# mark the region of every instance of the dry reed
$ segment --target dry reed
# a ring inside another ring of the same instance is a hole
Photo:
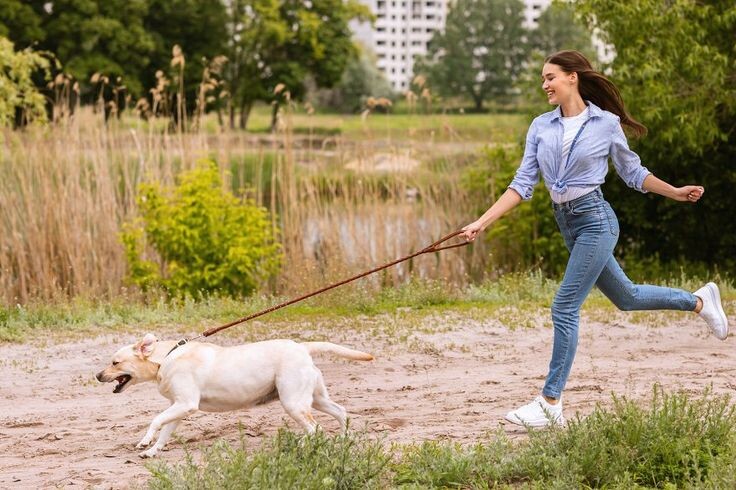
[[[81,296],[104,298],[122,293],[127,268],[118,236],[121,224],[136,213],[135,195],[138,183],[152,179],[171,185],[180,172],[191,167],[201,157],[211,157],[219,163],[227,188],[238,189],[248,184],[241,171],[248,163],[255,166],[249,195],[272,211],[284,245],[285,257],[283,275],[272,285],[276,292],[287,294],[304,291],[407,254],[422,247],[474,218],[470,213],[476,203],[468,203],[456,169],[450,164],[439,175],[422,166],[412,169],[396,168],[385,173],[344,170],[350,160],[370,161],[378,152],[398,158],[407,152],[423,163],[438,150],[429,143],[413,141],[401,148],[370,141],[347,141],[341,137],[333,138],[334,149],[320,149],[297,138],[291,129],[289,114],[296,106],[285,103],[279,132],[259,138],[238,131],[217,134],[168,132],[166,121],[152,116],[156,109],[141,107],[152,118],[147,121],[130,117],[103,123],[102,116],[85,107],[65,124],[16,132],[0,132],[0,299],[7,305],[42,299]],[[412,277],[437,278],[464,283],[470,269],[482,270],[486,252],[481,242],[471,250],[451,251],[415,259],[369,280],[374,284],[396,284]],[[270,182],[263,183],[270,160],[273,164]],[[240,181],[232,182],[229,170],[233,170]]]

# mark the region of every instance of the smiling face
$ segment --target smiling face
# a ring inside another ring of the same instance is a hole
[[[579,96],[578,87],[578,78],[576,72],[568,73],[564,72],[558,64],[547,63],[543,65],[542,76],[542,88],[547,95],[549,104],[560,105],[576,96]]]

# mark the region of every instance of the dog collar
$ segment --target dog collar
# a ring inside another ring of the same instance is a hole
[[[165,357],[167,357],[172,352],[179,347],[184,345],[189,341],[186,339],[180,339],[182,340],[178,341],[176,345],[167,353]]]

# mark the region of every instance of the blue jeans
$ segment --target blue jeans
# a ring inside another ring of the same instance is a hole
[[[553,205],[555,218],[570,254],[563,278],[552,305],[552,319],[554,327],[554,341],[548,376],[542,394],[548,397],[559,399],[567,381],[575,355],[578,342],[579,314],[582,304],[595,284],[621,311],[662,309],[692,311],[696,308],[696,297],[689,292],[677,289],[648,285],[636,285],[628,278],[612,254],[619,236],[619,224],[613,209],[605,200],[599,188],[590,193],[568,202]]]

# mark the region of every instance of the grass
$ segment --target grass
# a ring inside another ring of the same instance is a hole
[[[434,280],[415,280],[403,285],[383,288],[362,280],[268,314],[218,335],[238,335],[247,339],[263,338],[279,330],[290,334],[324,325],[334,325],[386,334],[386,328],[391,328],[397,339],[406,338],[406,333],[433,315],[461,315],[467,318],[495,320],[512,328],[523,326],[549,325],[549,307],[559,284],[535,272],[505,275],[478,285],[457,286]],[[80,297],[70,300],[32,302],[24,305],[0,306],[0,342],[23,342],[38,338],[61,340],[121,331],[142,333],[149,331],[190,335],[276,305],[290,298],[263,296],[236,299],[212,295],[199,298],[166,299],[162,296],[151,295],[148,299],[123,294],[112,300],[93,300]],[[596,289],[585,303],[582,313],[592,320],[604,323],[625,320],[654,326],[664,324],[683,314],[679,312],[620,312]],[[736,289],[731,282],[724,280],[719,282],[727,315],[736,314]],[[697,280],[683,278],[666,284],[692,291],[701,283]],[[385,325],[377,330],[377,324]]]
[[[507,141],[520,136],[528,122],[528,117],[522,114],[411,114],[373,113],[364,118],[359,114],[309,114],[296,108],[291,114],[293,131],[297,134],[326,137],[338,135],[351,140],[363,140],[373,138],[393,138],[401,140],[414,139],[427,140],[431,142],[450,141]],[[249,119],[249,131],[257,133],[266,133],[270,131],[271,115],[271,106],[260,105],[255,107]]]
[[[435,488],[621,488],[734,488],[736,481],[736,410],[730,398],[706,392],[695,398],[683,393],[667,393],[655,385],[650,402],[646,405],[614,396],[611,407],[597,406],[590,416],[569,421],[567,428],[530,432],[529,438],[510,441],[502,431],[481,436],[475,444],[465,446],[447,441],[430,441],[419,444],[390,446],[361,432],[332,436],[319,432],[312,436],[302,436],[283,430],[259,447],[247,447],[244,437],[239,448],[220,442],[203,452],[199,463],[190,454],[181,464],[149,463],[151,489],[191,488],[355,489],[386,488],[416,489]]]
[[[482,144],[518,144],[525,123],[521,115],[371,115],[364,121],[358,116],[308,115],[295,111],[286,117],[287,125],[278,133],[202,132],[179,134],[164,131],[160,121],[146,122],[130,117],[104,125],[100,117],[83,108],[72,119],[56,126],[0,133],[0,239],[0,302],[9,305],[84,296],[115,298],[124,289],[127,266],[119,237],[122,224],[137,216],[136,188],[143,182],[157,181],[167,186],[204,156],[215,160],[222,170],[224,186],[253,198],[273,214],[289,266],[268,289],[286,294],[309,288],[350,271],[385,262],[408,253],[465,224],[475,217],[475,207],[461,183],[462,172]],[[420,258],[410,264],[426,276],[462,282],[469,272],[484,270],[485,244],[479,243],[459,260]],[[408,270],[398,268],[384,278],[390,285],[406,281]],[[397,162],[387,172],[370,171],[376,161]],[[253,113],[254,130],[259,131],[259,118],[269,114],[261,107]],[[327,139],[308,133],[316,128],[335,133]]]

